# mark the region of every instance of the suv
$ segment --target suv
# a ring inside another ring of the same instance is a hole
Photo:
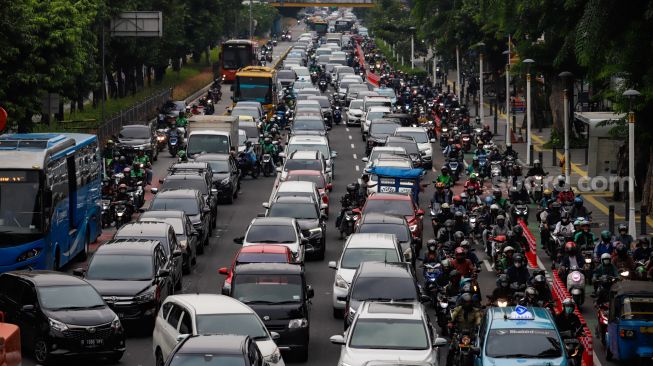
[[[370,125],[372,120],[379,119],[385,115],[391,113],[391,109],[387,107],[382,107],[378,106],[376,107],[372,107],[368,110],[364,112],[364,116],[361,121],[361,129],[362,139],[365,140],[369,131]]]
[[[281,174],[281,180],[284,180],[290,170],[316,170],[321,172],[328,177],[330,183],[332,179],[332,170],[327,164],[326,158],[320,151],[314,150],[296,150],[289,155],[285,162],[283,167],[278,169]]]
[[[231,288],[231,283],[235,267],[242,264],[255,263],[294,263],[294,257],[291,251],[286,247],[273,244],[260,244],[258,245],[252,245],[240,248],[233,258],[231,267],[222,267],[218,269],[218,273],[227,276],[224,281],[221,291],[222,295],[229,295]]]
[[[301,231],[303,237],[308,240],[306,251],[319,260],[323,260],[325,255],[326,247],[326,214],[320,214],[320,207],[321,203],[315,202],[311,197],[280,197],[272,203],[268,205],[265,215],[267,217],[290,217],[296,219]]]
[[[278,197],[293,196],[310,197],[316,202],[320,202],[321,196],[316,184],[314,182],[306,181],[283,181],[274,189],[269,201],[270,202],[276,201]],[[320,212],[328,212],[329,205],[322,201],[320,208]]]
[[[217,216],[218,194],[217,186],[214,185],[214,172],[211,165],[207,162],[194,161],[174,164],[168,169],[169,175],[164,179],[159,181],[162,186],[157,190],[186,188],[195,189],[201,192],[205,200],[210,205],[212,216],[212,227],[215,227],[217,223]],[[206,183],[202,185],[197,182],[200,179]]]
[[[344,299],[347,303],[345,309],[345,329],[351,324],[361,303],[364,301],[375,299],[382,299],[383,301],[406,302],[419,302],[422,298],[420,289],[413,269],[408,263],[372,262],[362,262],[354,274],[348,294]],[[423,297],[424,301],[430,301],[430,297]]]
[[[356,224],[356,233],[383,233],[395,235],[400,244],[404,261],[411,262],[414,266],[417,253],[419,253],[421,248],[421,242],[413,239],[405,218],[397,216],[388,215],[380,213],[370,213],[363,216]]]
[[[4,273],[0,277],[0,309],[6,316],[5,320],[20,327],[21,344],[33,351],[34,359],[40,364],[48,364],[55,355],[62,356],[84,355],[94,357],[106,357],[113,363],[120,360],[125,350],[125,333],[119,318],[106,304],[93,286],[79,278],[58,272],[30,270]],[[4,355],[4,349],[0,349],[0,356]]]
[[[120,131],[118,137],[118,146],[121,151],[121,154],[132,157],[136,155],[137,150],[144,150],[152,161],[156,161],[158,157],[157,143],[155,126],[151,123],[141,122],[133,122],[139,124],[128,124],[123,126]]]
[[[210,165],[213,173],[212,177],[213,187],[217,189],[217,198],[225,201],[230,204],[238,197],[238,192],[240,188],[239,180],[240,176],[240,172],[236,161],[229,154],[202,154],[194,158],[194,161],[199,162],[205,162]]]
[[[417,144],[418,149],[425,167],[432,168],[433,164],[432,154],[433,154],[432,146],[431,144],[435,142],[435,139],[430,139],[428,133],[425,128],[421,127],[400,127],[395,130],[395,136],[401,136],[410,137],[414,139]]]
[[[184,212],[180,211],[170,210],[168,211],[147,211],[141,214],[137,222],[164,222],[170,224],[173,228],[179,247],[183,253],[182,266],[185,275],[190,273],[191,266],[196,265],[196,259],[199,249],[204,247],[198,245],[198,232],[194,230],[190,221]]]
[[[333,316],[337,318],[342,317],[346,304],[346,297],[356,270],[361,263],[365,261],[381,261],[400,262],[402,257],[400,245],[395,236],[390,234],[368,233],[355,233],[350,235],[344,245],[342,253],[337,261],[329,261],[328,266],[336,271],[334,278],[332,294],[333,312]]]
[[[424,211],[417,206],[410,195],[399,193],[373,193],[367,199],[362,211],[355,209],[353,211],[365,214],[373,212],[397,216],[404,217],[408,223],[413,239],[421,241],[422,236]]]
[[[284,152],[280,153],[281,158],[287,156],[298,150],[316,150],[320,152],[326,161],[326,167],[331,169],[331,176],[335,175],[335,166],[334,161],[337,156],[337,152],[330,149],[329,141],[326,136],[299,135],[290,137],[286,146]]]
[[[261,244],[273,244],[285,246],[290,249],[293,254],[295,263],[304,265],[305,255],[305,244],[308,240],[303,237],[297,220],[287,217],[257,217],[250,222],[244,237],[236,238],[234,240],[237,244],[241,244],[245,246]]]
[[[388,136],[385,141],[385,146],[392,147],[403,147],[413,163],[416,168],[422,167],[426,164],[423,159],[424,156],[419,149],[417,144],[412,137],[402,136],[395,136]]]
[[[435,331],[423,306],[418,303],[401,303],[366,301],[361,305],[358,313],[354,319],[350,330],[343,335],[335,335],[330,338],[331,343],[342,346],[338,365],[363,366],[371,365],[370,361],[386,361],[373,364],[396,365],[399,359],[401,365],[440,365],[438,347],[446,346],[447,340],[436,336]]]
[[[366,141],[366,149],[365,151],[366,155],[369,155],[374,147],[379,146],[383,146],[387,144],[387,139],[394,134],[395,130],[400,126],[395,123],[381,119],[376,119],[371,122],[369,128],[368,135]]]
[[[255,341],[250,337],[246,336],[224,335],[202,335],[200,336],[191,336],[183,338],[174,349],[167,361],[161,360],[156,360],[156,366],[182,366],[187,365],[216,364],[240,365],[245,366],[266,366],[264,359]]]
[[[303,267],[291,264],[272,263],[241,264],[235,268],[232,281],[231,296],[251,307],[263,320],[268,331],[277,333],[281,336],[276,342],[281,350],[292,352],[300,362],[305,362],[308,357],[308,348],[310,329],[309,311],[310,307],[310,300],[314,295],[314,291],[311,286],[307,284]]]
[[[190,219],[194,229],[199,233],[200,245],[208,246],[211,232],[211,209],[205,202],[204,198],[199,191],[192,189],[174,189],[158,193],[153,199],[150,205],[150,210],[182,210]]]

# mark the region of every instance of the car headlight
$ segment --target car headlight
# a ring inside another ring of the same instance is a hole
[[[322,234],[322,230],[319,226],[318,228],[309,229],[308,231],[309,233],[309,237],[312,237],[317,236]]]
[[[279,350],[277,347],[272,354],[266,357],[265,358],[267,362],[274,364],[278,363],[281,359],[281,355]]]
[[[179,240],[179,244],[182,249],[186,249],[188,244],[188,240],[186,239],[182,239],[184,240]]]
[[[424,152],[424,154],[428,156],[428,155],[432,155],[432,150],[430,147],[428,150],[427,148]]]
[[[292,319],[289,321],[288,328],[291,329],[304,328],[308,326],[308,322],[307,319],[303,318],[299,318],[301,319]]]
[[[63,332],[67,330],[68,330],[68,328],[66,324],[57,320],[50,318],[49,319],[49,324],[51,329],[58,332]]]
[[[409,261],[412,260],[412,247],[411,249],[410,247],[405,250],[404,250],[403,254],[404,258],[405,261]]]
[[[347,281],[343,279],[340,275],[336,275],[335,284],[335,286],[340,288],[347,289],[348,289],[349,285]]]
[[[413,232],[417,230],[417,224],[413,224],[409,226],[410,231]]]
[[[231,182],[230,181],[229,177],[224,178],[223,180],[221,180],[220,184],[223,185],[227,185]]]
[[[154,300],[155,296],[155,291],[156,291],[154,287],[152,287],[152,288],[141,294],[134,297],[134,301],[138,303],[143,303],[148,302]]]
[[[118,316],[116,316],[112,322],[111,325],[111,329],[115,331],[118,330],[122,328],[122,325]]]
[[[40,248],[33,248],[24,252],[19,256],[17,257],[16,262],[21,262],[26,261],[39,255],[42,249]]]
[[[344,362],[340,362],[339,365],[340,366],[352,366],[349,364]]]

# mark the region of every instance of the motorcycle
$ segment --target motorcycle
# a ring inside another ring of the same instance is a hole
[[[422,267],[423,267],[423,275],[425,282],[425,289],[430,298],[432,303],[434,307],[437,307],[437,296],[439,288],[437,281],[442,274],[441,263],[424,263]]]
[[[524,223],[528,224],[529,210],[528,205],[521,201],[517,201],[513,206],[512,204],[511,211],[512,221],[513,223],[517,223],[519,218],[521,218],[524,222]]]
[[[493,161],[491,162],[490,163],[490,177],[493,178],[497,177],[501,177],[502,174],[501,163],[500,161]]]
[[[318,85],[320,92],[324,93],[325,92],[326,92],[328,86],[326,81],[325,79],[321,79],[320,81],[319,79]]]
[[[339,220],[339,227],[340,239],[344,239],[353,233],[357,221],[360,216],[355,213],[348,207],[342,207]]]
[[[111,201],[107,199],[102,199],[102,205],[101,218],[102,228],[109,227],[110,227],[113,222],[114,216],[113,212],[113,208],[111,204]]]
[[[120,227],[130,222],[131,218],[129,207],[130,203],[126,201],[117,201],[113,203],[114,207],[114,211],[115,215],[114,220],[116,224],[116,227]]]
[[[273,161],[271,154],[266,153],[264,154],[263,154],[261,159],[262,169],[263,173],[265,177],[268,177],[274,174],[276,167]]]
[[[444,293],[440,292],[437,295],[437,300],[435,308],[436,317],[438,326],[440,327],[441,331],[444,336],[448,335],[448,329],[447,325],[450,319],[450,315],[452,308],[452,304],[456,305],[455,304],[455,298],[448,299]]]
[[[447,166],[449,167],[451,174],[454,180],[454,183],[458,181],[460,173],[460,165],[459,161],[455,158],[449,158],[447,162]]]
[[[156,132],[157,145],[157,149],[158,151],[162,151],[167,145],[167,134],[165,129],[157,129]]]
[[[469,152],[471,148],[470,137],[468,134],[462,134],[462,139],[461,137],[462,143],[462,148],[465,153]]]
[[[245,152],[240,152],[238,155],[238,165],[241,172],[241,176],[245,176],[249,175],[254,179],[258,178],[261,170],[260,162],[257,160],[256,162],[252,163],[249,158]]]
[[[593,252],[592,250],[582,250],[582,255],[584,259],[584,264],[582,269],[583,271],[586,275],[588,279],[588,283],[590,284],[592,283],[592,279],[591,275],[594,271],[594,267]]]
[[[447,358],[446,366],[473,366],[477,354],[479,354],[479,350],[473,346],[471,335],[465,334],[456,334],[456,336],[452,339]]]
[[[168,130],[168,151],[171,157],[176,157],[178,152],[180,149],[180,135],[181,134],[172,132],[172,130]]]
[[[530,178],[530,195],[535,202],[539,202],[542,200],[543,192],[543,176],[541,175],[536,175],[531,177]]]
[[[335,124],[340,124],[342,120],[342,115],[340,109],[340,107],[335,107],[335,108],[333,111],[333,120]]]
[[[579,268],[574,266],[575,267],[570,268],[570,271],[567,277],[566,285],[567,289],[572,296],[572,298],[577,306],[579,307],[583,305],[585,298],[585,276]]]

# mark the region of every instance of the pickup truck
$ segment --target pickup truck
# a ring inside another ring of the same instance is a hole
[[[188,136],[187,145],[187,155],[191,158],[195,155],[206,153],[211,153],[228,154],[231,148],[237,149],[238,141],[239,118],[235,116],[196,115],[189,118],[187,129]]]

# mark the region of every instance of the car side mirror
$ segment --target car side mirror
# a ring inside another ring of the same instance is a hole
[[[321,213],[320,218],[322,219],[320,220],[326,221],[328,219],[328,215],[325,213]]]
[[[332,269],[337,269],[337,265],[336,261],[329,261],[328,263],[328,267]]]
[[[237,237],[233,239],[233,242],[237,244],[241,244],[242,245],[244,241],[244,236],[240,237]]]
[[[216,195],[218,194],[218,189],[214,188],[211,189],[211,194]]]
[[[150,192],[153,194],[157,194],[159,190],[158,188],[152,187],[151,189],[150,187]]]
[[[176,342],[178,343],[182,341],[188,337],[190,335],[188,334],[178,334],[176,338]]]
[[[278,155],[279,157],[284,158],[286,157],[286,154],[284,152],[280,152]]]
[[[330,339],[329,339],[332,344],[339,345],[345,345],[345,340],[343,336],[341,335],[333,335],[335,336],[331,336]]]
[[[28,305],[24,305],[21,307],[21,311],[26,312],[31,312],[35,310],[35,305],[31,304],[26,304]]]
[[[282,168],[281,167],[277,167],[276,170],[277,173],[282,173]]]
[[[479,354],[480,356],[480,348],[478,347],[472,347],[471,350],[473,354],[478,356]]]
[[[423,303],[427,303],[431,301],[431,300],[430,296],[423,294],[421,295],[420,296],[420,302]]]
[[[331,151],[331,158],[336,158],[338,155],[337,151]]]
[[[228,275],[228,269],[226,267],[222,267],[218,269],[218,273],[222,275]]]
[[[263,208],[269,209],[270,207],[270,203],[268,202],[263,202],[262,205]]]
[[[307,285],[307,297],[310,299],[314,297],[314,290],[311,285]]]
[[[436,142],[435,138],[431,138],[429,141],[431,142],[429,143],[435,143]]]
[[[370,161],[369,160],[369,158],[367,157],[363,157],[361,160],[361,161],[366,162]]]
[[[159,183],[161,184],[164,183],[164,179],[159,179]]]
[[[337,300],[339,301],[346,302],[348,300],[348,296],[346,295],[344,296],[337,296]]]
[[[84,268],[77,268],[73,269],[73,275],[79,277],[83,277],[85,275],[86,271]]]
[[[331,168],[326,168],[325,171],[325,173],[331,173]]]
[[[325,188],[327,189],[325,190],[331,191],[333,187],[334,186],[330,183],[328,183]]]
[[[157,273],[157,277],[166,277],[170,275],[170,271],[167,269],[160,269]]]
[[[270,337],[271,335],[272,340],[276,340],[280,339],[280,334],[276,332],[270,332]]]
[[[173,256],[174,257],[178,257],[182,256],[183,252],[180,250],[175,250],[175,252],[174,250],[172,254]]]
[[[446,345],[447,345],[447,340],[444,338],[438,337],[438,339],[437,337],[433,343],[433,347],[442,347]]]
[[[323,202],[320,206],[321,211],[322,210],[326,210],[328,207],[328,205],[324,203]]]
[[[202,210],[203,213],[210,213],[211,211],[212,210],[208,207],[204,207]]]

